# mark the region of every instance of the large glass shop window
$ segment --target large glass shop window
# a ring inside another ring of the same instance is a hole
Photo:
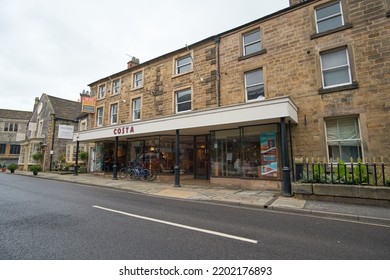
[[[260,126],[246,127],[241,129],[241,134],[239,129],[213,132],[211,135],[211,172],[212,176],[225,177],[255,178],[280,178],[280,174],[281,166],[279,157],[280,149],[280,140],[278,126],[277,124]]]
[[[240,133],[239,129],[235,129],[235,130],[217,131],[211,134],[211,176],[228,177],[241,177],[241,164],[239,163],[241,159],[240,148]]]
[[[280,177],[279,146],[279,134],[277,124],[273,125],[269,125],[249,127],[243,128],[242,149],[242,177],[267,178],[276,178]]]

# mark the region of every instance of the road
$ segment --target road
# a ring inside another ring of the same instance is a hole
[[[265,209],[252,209],[156,197],[124,191],[0,173],[0,260],[67,260],[111,260],[126,259],[151,260],[232,259],[302,260],[317,259],[390,259],[390,228],[348,221],[340,221],[274,211]]]

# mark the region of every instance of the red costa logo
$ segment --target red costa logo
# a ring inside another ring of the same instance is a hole
[[[134,129],[131,125],[131,127],[124,127],[116,128],[113,130],[113,134],[116,135],[123,134],[134,133]]]

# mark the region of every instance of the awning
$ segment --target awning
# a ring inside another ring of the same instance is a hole
[[[245,126],[275,122],[279,122],[281,118],[285,118],[293,123],[298,123],[298,108],[289,97],[282,97],[237,105],[180,113],[167,117],[163,117],[150,120],[128,123],[112,125],[79,132],[74,134],[73,141],[95,141],[113,139],[117,136],[122,139],[157,135],[175,135],[176,130],[180,130],[180,135],[195,135],[208,134],[211,130],[230,129]]]

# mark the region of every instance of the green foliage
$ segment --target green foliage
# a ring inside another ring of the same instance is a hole
[[[79,156],[82,161],[84,161],[88,159],[88,152],[81,152],[80,151]]]
[[[29,167],[30,171],[32,171],[33,173],[37,173],[41,171],[42,171],[42,167],[39,165],[32,165],[31,167],[30,165],[30,169]]]
[[[78,172],[81,173],[86,173],[87,172],[87,168],[85,166],[81,166],[80,168],[79,166]]]
[[[32,157],[35,161],[38,161],[42,159],[43,155],[41,152],[37,152],[33,154]]]
[[[18,165],[14,163],[13,163],[9,165],[8,164],[7,168],[12,174],[17,168],[18,170]]]

